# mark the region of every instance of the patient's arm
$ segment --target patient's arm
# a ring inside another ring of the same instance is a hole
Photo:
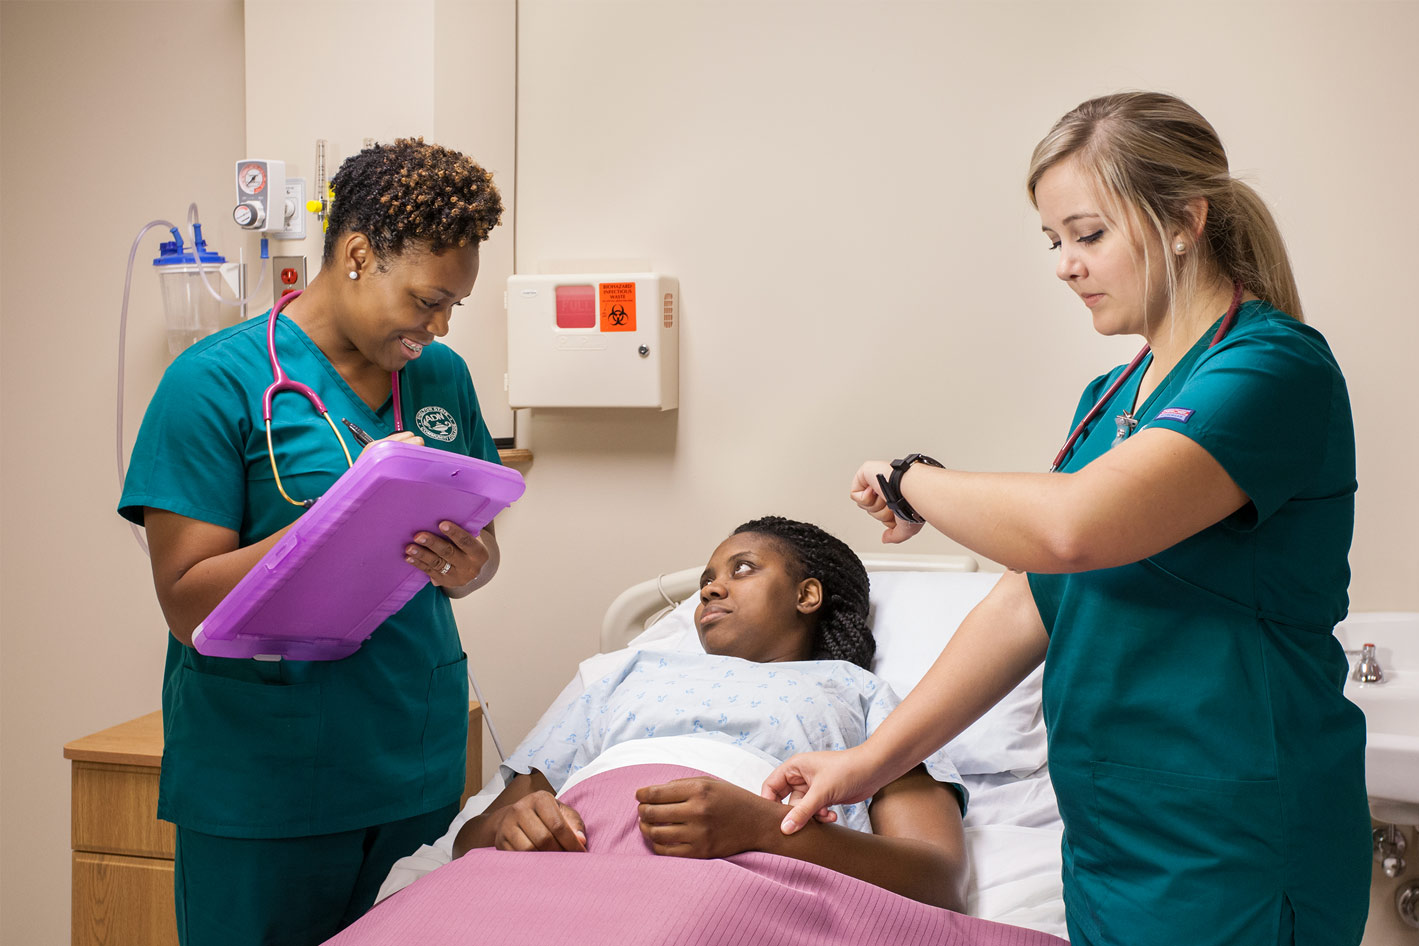
[[[510,851],[554,851],[585,852],[586,830],[579,813],[557,800],[548,781],[541,771],[534,770],[530,775],[518,774],[484,813],[468,821],[454,838],[453,855],[456,859],[474,848],[489,847]]]
[[[771,799],[792,795],[796,801],[784,820],[784,831],[792,832],[826,806],[862,800],[896,774],[905,772],[962,732],[1001,699],[1043,661],[1050,641],[1025,574],[1004,573],[989,594],[971,611],[921,681],[862,744],[845,750],[802,753],[781,764],[764,783],[762,793]]]
[[[682,779],[638,790],[640,829],[657,854],[701,858],[729,856],[753,849],[798,858],[853,876],[918,901],[958,911],[965,910],[966,849],[959,805],[953,792],[919,766],[878,791],[870,810],[873,835],[833,824],[812,822],[790,837],[780,831],[785,806],[713,778]]]

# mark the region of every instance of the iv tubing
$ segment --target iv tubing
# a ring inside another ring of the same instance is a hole
[[[483,699],[473,672],[471,660],[468,665],[468,678],[476,699],[482,707],[482,716],[486,723],[496,751],[501,762],[506,762],[506,757],[503,751],[495,728],[488,710],[488,705]]]

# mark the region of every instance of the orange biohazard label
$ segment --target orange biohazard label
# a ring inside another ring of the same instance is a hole
[[[599,287],[599,306],[600,316],[599,327],[601,332],[632,332],[636,330],[636,285],[633,281],[622,283],[602,283]]]

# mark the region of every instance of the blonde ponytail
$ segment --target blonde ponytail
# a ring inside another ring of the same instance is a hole
[[[1245,289],[1300,321],[1301,305],[1284,242],[1270,211],[1252,188],[1232,177],[1219,135],[1199,112],[1173,95],[1151,92],[1123,92],[1086,101],[1061,118],[1034,150],[1026,184],[1032,204],[1040,177],[1053,166],[1072,159],[1097,183],[1103,203],[1133,218],[1119,222],[1153,229],[1159,246],[1167,247],[1172,232],[1191,230],[1193,209],[1200,198],[1208,207],[1202,238],[1195,251],[1184,255],[1162,252],[1170,304],[1189,298],[1200,280],[1215,274],[1242,284]]]
[[[1301,302],[1284,241],[1269,209],[1255,190],[1242,181],[1234,178],[1230,180],[1230,194],[1213,205],[1205,233],[1210,252],[1222,270],[1251,292],[1280,310],[1303,322]],[[1218,219],[1217,226],[1212,225],[1214,213]]]

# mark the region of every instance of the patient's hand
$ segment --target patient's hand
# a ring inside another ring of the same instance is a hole
[[[548,791],[536,791],[493,813],[490,817],[493,821],[493,847],[505,851],[541,851],[586,852],[586,829],[580,815],[571,807],[562,803]]]
[[[694,777],[641,788],[635,793],[639,806],[639,828],[657,854],[697,858],[725,857],[751,850],[761,849],[761,840],[767,832],[777,832],[783,808],[778,802],[764,799],[727,782],[708,777]]]

